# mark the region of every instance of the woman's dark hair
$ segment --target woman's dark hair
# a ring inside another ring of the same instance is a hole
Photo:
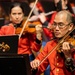
[[[67,6],[69,11],[73,14],[74,14],[74,13],[69,0],[68,1],[68,2]]]
[[[22,3],[18,2],[12,2],[9,9],[9,15],[11,12],[12,8],[17,7],[15,6],[19,6],[22,10],[24,14],[25,13],[24,9],[22,5]]]
[[[11,12],[11,9],[17,6],[19,6],[22,10],[25,16],[28,16],[31,10],[31,9],[28,4],[29,3],[23,2],[11,2],[10,7],[8,12],[8,16]]]
[[[57,11],[61,11],[62,9],[62,1],[60,0],[59,1],[57,4],[57,7],[55,7]],[[67,8],[66,10],[68,10],[73,14],[74,14],[73,10],[70,4],[70,1],[68,0],[67,1],[68,1],[67,6],[66,4]],[[66,0],[63,0],[65,1],[66,1]]]

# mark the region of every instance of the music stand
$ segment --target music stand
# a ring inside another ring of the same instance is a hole
[[[25,54],[26,55],[17,55],[19,54],[13,55],[14,54],[10,55],[8,55],[2,54],[4,55],[0,55],[0,75],[31,75],[31,70],[30,66],[29,55]]]

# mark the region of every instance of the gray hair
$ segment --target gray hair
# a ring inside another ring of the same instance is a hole
[[[60,11],[56,14],[58,15],[62,15],[66,16],[66,21],[70,23],[75,23],[73,22],[74,20],[73,16],[69,11],[65,10],[61,10],[63,11]]]

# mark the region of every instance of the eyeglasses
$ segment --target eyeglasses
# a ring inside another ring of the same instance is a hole
[[[55,28],[58,26],[60,29],[64,28],[64,27],[69,25],[70,23],[69,24],[65,24],[61,22],[57,23],[55,22],[52,24],[54,29]]]

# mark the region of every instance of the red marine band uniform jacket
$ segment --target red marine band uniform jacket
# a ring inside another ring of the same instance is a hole
[[[65,61],[63,55],[62,55],[58,52],[56,51],[58,50],[54,50],[43,63],[42,62],[38,68],[38,70],[37,75],[38,75],[43,72],[44,72],[46,68],[48,65],[49,63],[50,67],[50,75],[75,75],[75,70],[72,72],[68,71],[65,65]],[[44,50],[40,53],[36,59],[42,60],[57,44],[57,42],[55,41],[51,41],[49,42],[48,42],[44,48]],[[75,51],[73,51],[72,56],[75,60]]]
[[[26,32],[26,34],[22,36],[19,40],[18,47],[18,54],[32,54],[32,50],[37,51],[35,52],[39,51],[39,50],[41,46],[41,45],[36,43],[35,38],[36,38],[34,34],[27,34]],[[3,26],[2,26],[0,30],[0,36],[3,35],[14,35],[15,33],[16,28],[11,24]]]

